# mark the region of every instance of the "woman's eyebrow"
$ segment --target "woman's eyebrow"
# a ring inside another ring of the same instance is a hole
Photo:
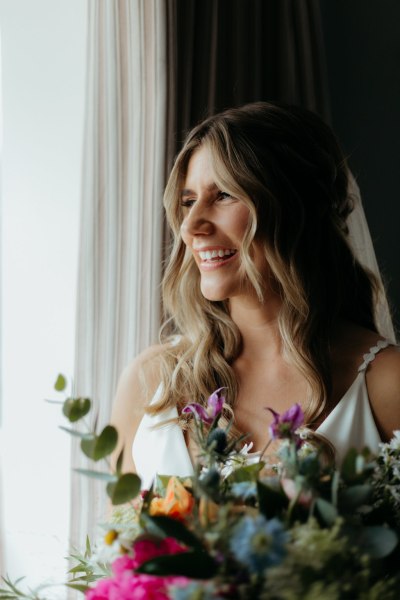
[[[186,188],[181,190],[181,197],[193,195],[196,193],[192,190]]]
[[[194,190],[187,188],[183,188],[180,193],[181,197],[187,196],[196,195],[196,192]],[[214,183],[210,183],[206,188],[206,189],[208,192],[212,192],[217,190],[219,189],[217,185]]]

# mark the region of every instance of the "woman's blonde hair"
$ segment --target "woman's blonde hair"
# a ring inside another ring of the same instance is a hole
[[[241,199],[249,206],[251,218],[240,252],[243,276],[248,277],[262,303],[265,283],[261,278],[251,258],[251,247],[254,240],[261,242],[273,277],[273,284],[282,301],[278,322],[285,356],[303,373],[309,384],[310,393],[306,413],[308,424],[321,414],[331,391],[330,343],[335,320],[341,317],[375,331],[374,300],[377,283],[355,258],[346,240],[346,220],[354,205],[348,194],[348,168],[335,136],[327,125],[316,115],[302,108],[259,102],[223,112],[207,119],[190,132],[173,168],[165,191],[164,202],[167,218],[173,234],[173,243],[163,282],[163,296],[166,318],[161,335],[165,350],[161,353],[162,395],[159,402],[149,407],[149,412],[157,412],[171,405],[181,405],[189,401],[204,402],[213,390],[225,385],[229,405],[233,408],[239,387],[231,365],[241,352],[241,334],[229,314],[227,302],[213,302],[204,298],[200,290],[200,275],[194,260],[181,239],[180,228],[182,220],[181,193],[190,158],[199,147],[207,146],[212,155],[216,181],[221,190]]]

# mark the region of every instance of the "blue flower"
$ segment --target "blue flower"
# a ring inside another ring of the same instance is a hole
[[[286,544],[288,540],[288,535],[282,523],[276,518],[269,520],[265,519],[261,514],[254,518],[249,516],[243,517],[234,530],[234,533],[230,541],[230,548],[235,558],[241,563],[249,568],[251,572],[261,573],[266,569],[270,567],[281,563],[286,553]]]

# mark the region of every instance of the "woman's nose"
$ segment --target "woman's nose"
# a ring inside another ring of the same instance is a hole
[[[185,217],[182,223],[181,228],[182,236],[209,235],[212,232],[213,224],[207,209],[201,206],[197,201],[191,208],[189,212]]]

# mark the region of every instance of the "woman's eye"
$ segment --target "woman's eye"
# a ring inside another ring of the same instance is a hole
[[[187,208],[188,208],[192,207],[195,201],[194,199],[184,199],[186,200],[181,200],[181,206]]]
[[[222,191],[218,193],[218,199],[221,200],[227,199],[232,197],[231,194],[230,194],[226,192],[222,192]]]

